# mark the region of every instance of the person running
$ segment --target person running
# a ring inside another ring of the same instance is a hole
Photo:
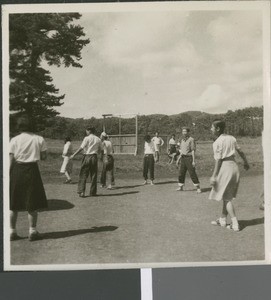
[[[155,162],[159,162],[160,156],[160,149],[164,144],[163,138],[159,137],[159,132],[156,132],[154,137],[152,139],[153,144],[154,142],[155,150]]]
[[[177,191],[183,191],[183,187],[185,183],[185,178],[187,169],[189,173],[192,181],[194,185],[197,189],[197,193],[201,193],[200,183],[195,169],[196,164],[195,163],[195,157],[196,145],[194,140],[189,134],[190,130],[187,126],[182,128],[182,133],[183,137],[181,141],[180,142],[180,154],[177,160],[176,164],[179,168],[178,187]],[[179,167],[179,163],[180,161],[180,165]]]
[[[221,120],[215,120],[212,124],[211,130],[214,136],[217,137],[213,144],[213,148],[215,163],[213,174],[210,179],[210,183],[212,187],[209,197],[209,199],[223,202],[221,217],[215,221],[212,221],[211,224],[229,228],[234,231],[238,231],[240,230],[232,200],[236,198],[239,182],[240,175],[238,166],[235,160],[236,151],[244,161],[244,167],[246,171],[250,168],[245,155],[237,143],[236,139],[232,136],[224,133],[225,127],[225,122]],[[227,215],[229,214],[231,218],[231,224],[227,227]]]
[[[104,131],[101,136],[102,138],[102,145],[103,153],[102,157],[103,165],[102,169],[100,183],[101,181],[101,187],[106,187],[106,182],[107,172],[109,172],[110,176],[110,183],[107,188],[108,189],[112,189],[112,186],[115,185],[114,176],[114,159],[113,155],[114,151],[113,147],[112,142],[108,140],[108,136]]]
[[[18,120],[17,124],[20,134],[11,139],[10,144],[10,149],[9,153],[10,159],[10,240],[13,241],[21,238],[17,234],[16,227],[18,212],[21,211],[28,211],[29,233],[28,237],[29,241],[33,241],[43,238],[36,229],[38,217],[38,210],[46,208],[48,206],[45,192],[38,165],[38,160],[46,160],[46,145],[43,137],[37,135],[32,132],[31,123],[27,116],[21,116]]]
[[[89,126],[86,130],[86,136],[83,140],[81,145],[76,152],[69,157],[72,159],[79,153],[83,150],[83,158],[81,164],[80,175],[79,173],[78,191],[79,197],[85,197],[86,182],[89,175],[91,179],[91,183],[89,196],[97,196],[97,180],[98,164],[98,160],[97,155],[102,151],[101,139],[95,135],[95,128]]]
[[[145,142],[144,145],[144,149],[143,168],[143,176],[145,180],[143,184],[146,185],[148,182],[148,173],[150,173],[151,186],[152,185],[154,185],[154,170],[155,158],[154,160],[155,152],[155,145],[153,141],[151,139],[150,135],[146,135],[144,138]]]
[[[72,182],[71,176],[73,165],[73,163],[71,159],[70,160],[70,155],[71,155],[73,151],[70,137],[66,137],[64,141],[64,146],[62,156],[63,158],[63,162],[60,171],[61,174],[65,174],[66,178],[65,184],[68,184]]]
[[[175,138],[175,134],[172,134],[170,141],[169,139],[168,152],[169,160],[169,164],[172,164],[175,159],[177,152],[177,144]]]

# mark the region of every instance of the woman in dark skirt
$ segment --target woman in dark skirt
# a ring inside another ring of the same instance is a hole
[[[45,192],[39,170],[38,163],[40,159],[46,159],[46,146],[43,138],[31,132],[31,125],[29,119],[26,117],[21,117],[18,121],[18,129],[21,133],[10,140],[10,223],[10,240],[12,241],[21,238],[17,235],[16,226],[18,211],[28,211],[29,229],[29,240],[32,241],[42,238],[36,229],[39,209],[47,208],[47,201]]]

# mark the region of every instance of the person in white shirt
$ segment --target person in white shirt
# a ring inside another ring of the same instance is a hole
[[[63,183],[67,184],[72,182],[71,176],[73,165],[73,163],[71,159],[70,161],[70,156],[72,153],[72,148],[71,139],[70,137],[66,137],[64,141],[64,146],[62,155],[63,159],[63,162],[60,171],[60,173],[65,174],[66,178],[66,181]]]
[[[154,170],[155,158],[154,160],[155,152],[155,145],[153,141],[151,139],[150,135],[146,135],[144,138],[145,142],[144,145],[144,149],[143,168],[143,176],[145,180],[143,184],[147,184],[148,177],[148,173],[150,173],[151,186],[152,185],[154,185]]]
[[[79,177],[78,187],[78,191],[79,197],[85,197],[86,182],[89,175],[91,179],[91,184],[89,196],[97,196],[97,180],[98,164],[98,160],[97,155],[101,152],[102,148],[101,140],[95,134],[95,128],[89,126],[86,130],[86,136],[78,150],[72,155],[69,157],[72,159],[79,153],[83,151],[83,157]]]
[[[169,141],[168,145],[168,149],[169,163],[172,164],[176,156],[177,150],[177,143],[175,139],[175,134],[172,134],[171,139]]]
[[[154,138],[153,136],[152,140],[155,146],[155,162],[159,162],[160,156],[160,146],[161,148],[164,144],[163,138],[159,137],[159,132],[156,132]]]
[[[109,139],[108,141],[108,136],[104,131],[101,135],[102,141],[102,145],[103,153],[102,157],[103,165],[101,175],[100,184],[101,182],[101,187],[106,187],[106,182],[107,172],[109,172],[110,178],[110,183],[107,188],[108,189],[112,189],[112,186],[115,185],[114,174],[114,159],[113,155],[114,151],[112,143]]]
[[[236,151],[240,155],[244,162],[244,167],[246,171],[250,168],[245,155],[237,144],[236,139],[232,136],[224,133],[225,127],[225,122],[221,120],[217,120],[212,123],[211,131],[217,138],[213,144],[214,157],[215,161],[215,166],[212,177],[210,178],[210,182],[212,189],[209,198],[210,199],[218,201],[223,201],[222,213],[220,218],[215,221],[212,221],[211,224],[229,228],[235,231],[240,231],[238,220],[237,220],[232,200],[236,198],[239,184],[239,179],[240,175],[238,166],[235,160]],[[229,214],[231,218],[231,224],[227,227],[227,215]]]
[[[29,231],[29,242],[43,238],[36,229],[38,217],[38,210],[41,209],[48,208],[47,200],[38,165],[38,161],[46,159],[46,145],[43,137],[37,135],[32,132],[31,123],[27,116],[22,116],[17,123],[20,134],[11,139],[10,144],[9,157],[10,155],[10,240],[13,241],[21,238],[17,235],[16,227],[18,211],[28,211]]]

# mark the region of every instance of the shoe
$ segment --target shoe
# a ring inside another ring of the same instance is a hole
[[[13,241],[21,239],[21,237],[16,234],[18,233],[14,232],[10,234],[10,241]]]
[[[225,222],[221,223],[220,220],[221,219],[218,219],[214,221],[211,221],[211,224],[215,226],[227,227],[226,226],[226,222],[224,223]]]
[[[105,188],[107,186],[103,184],[100,185],[101,188]]]
[[[69,184],[73,181],[70,179],[68,180],[67,180],[63,183],[65,184]]]
[[[151,181],[151,185],[155,185],[154,181]]]
[[[84,198],[85,196],[86,195],[82,192],[83,193],[79,193],[79,197]]]
[[[183,187],[181,186],[177,188],[176,191],[183,191]]]
[[[198,187],[197,192],[198,194],[202,193],[201,189],[199,188]]]
[[[35,231],[30,234],[29,235],[28,239],[30,240],[28,241],[32,241],[41,240],[42,239],[42,235],[37,231]]]
[[[239,232],[240,231],[239,224],[236,225],[238,226],[233,226],[233,224],[231,224],[227,226],[227,229],[232,230],[236,232]]]
[[[147,181],[146,179],[143,183],[143,185],[147,185]]]
[[[112,185],[108,185],[107,189],[110,190],[112,190]]]

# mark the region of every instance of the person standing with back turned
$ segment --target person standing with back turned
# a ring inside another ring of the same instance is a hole
[[[73,159],[79,152],[84,151],[83,157],[82,159],[78,185],[78,191],[79,197],[85,197],[86,182],[89,175],[91,179],[91,184],[89,196],[97,196],[97,183],[98,163],[98,159],[97,155],[101,152],[102,148],[101,140],[95,135],[95,128],[89,126],[86,130],[86,137],[84,138],[82,143],[78,150],[69,158]]]
[[[16,231],[16,227],[18,211],[28,211],[29,233],[29,242],[43,238],[36,229],[38,217],[38,210],[41,209],[48,208],[47,200],[38,165],[38,161],[46,159],[46,151],[47,149],[43,137],[37,135],[32,132],[31,122],[27,116],[24,116],[19,118],[17,123],[20,134],[11,139],[10,144],[10,149],[9,153],[10,157],[10,241],[20,239]]]

